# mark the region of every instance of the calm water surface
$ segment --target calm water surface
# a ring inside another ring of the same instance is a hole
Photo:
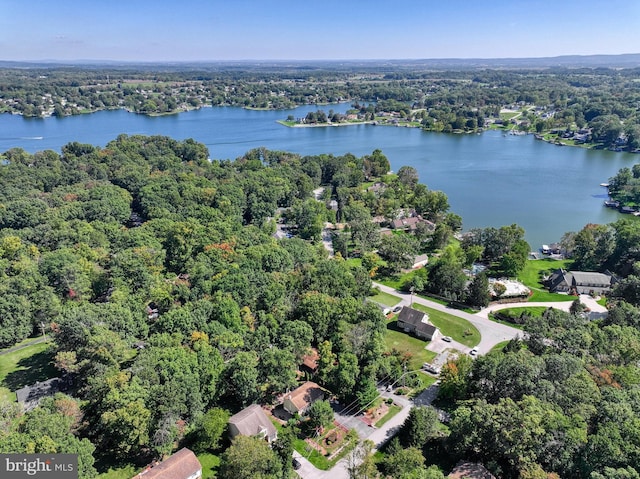
[[[349,152],[359,156],[381,149],[389,159],[394,170],[409,164],[418,170],[421,182],[448,195],[452,211],[462,216],[465,229],[516,223],[525,228],[527,239],[534,249],[545,243],[557,242],[565,231],[579,231],[586,223],[608,223],[620,217],[619,213],[602,206],[606,191],[599,184],[606,181],[622,167],[640,163],[639,155],[556,146],[535,140],[532,136],[506,136],[496,130],[475,135],[454,135],[431,133],[411,128],[364,125],[320,128],[288,128],[275,123],[291,114],[301,118],[318,107],[307,106],[287,111],[254,111],[235,108],[207,108],[163,117],[149,117],[120,110],[63,118],[27,119],[14,115],[0,115],[0,152],[16,146],[31,152],[47,149],[59,151],[64,144],[74,141],[102,146],[120,134],[166,135],[178,139],[192,138],[207,145],[212,159],[235,159],[250,149],[263,146],[275,150],[286,150],[304,155],[327,153],[339,155]],[[345,112],[349,104],[321,107],[326,111]]]

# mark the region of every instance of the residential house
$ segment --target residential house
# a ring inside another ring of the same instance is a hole
[[[419,254],[421,255],[416,255],[414,258],[414,263],[413,261],[412,269],[417,269],[424,266],[428,264],[428,255],[426,254]]]
[[[585,294],[607,294],[611,289],[612,285],[616,282],[615,278],[611,274],[605,273],[574,271],[566,271],[562,269],[558,269],[551,275],[547,281],[547,285],[550,291],[554,293]]]
[[[285,410],[291,414],[296,414],[304,415],[309,406],[315,402],[324,399],[325,395],[325,392],[318,384],[308,381],[284,396],[283,406]]]
[[[61,378],[52,378],[45,381],[32,384],[19,389],[16,392],[17,400],[23,407],[24,411],[29,411],[35,408],[43,398],[54,395],[58,392],[67,390],[69,384]]]
[[[411,217],[401,218],[392,220],[391,225],[391,229],[402,230],[407,230],[414,231],[417,227],[418,224],[422,224],[426,225],[431,231],[435,231],[436,224],[419,216],[413,216]]]
[[[165,460],[155,465],[147,467],[146,469],[134,477],[134,479],[197,479],[202,477],[202,467],[198,459],[192,451],[186,448],[183,448]]]
[[[450,479],[496,479],[483,465],[476,463],[460,461],[447,477]]]
[[[232,439],[239,435],[253,437],[258,436],[265,439],[267,442],[271,443],[277,439],[277,431],[273,424],[259,405],[254,404],[233,415],[229,420],[229,434]]]
[[[416,310],[410,307],[404,306],[397,317],[397,326],[408,333],[412,333],[416,336],[428,340],[434,340],[438,335],[438,329],[429,322],[429,314]]]
[[[317,371],[318,366],[317,362],[319,358],[319,354],[316,348],[311,348],[310,352],[302,357],[302,363],[300,366],[301,371],[305,372],[313,376]]]

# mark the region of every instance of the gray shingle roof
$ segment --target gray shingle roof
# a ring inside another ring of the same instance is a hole
[[[260,434],[265,430],[268,437],[273,437],[276,433],[276,429],[259,405],[254,404],[233,415],[229,420],[229,424],[234,424],[240,434],[246,436],[254,436]]]

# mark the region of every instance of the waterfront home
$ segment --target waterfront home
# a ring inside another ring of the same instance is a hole
[[[616,281],[614,276],[608,273],[589,272],[579,271],[566,271],[562,269],[557,269],[546,282],[550,292],[557,293],[580,294],[605,294],[609,292]]]
[[[228,420],[229,428],[229,434],[232,439],[240,435],[251,437],[259,437],[265,439],[269,444],[277,439],[277,431],[273,424],[259,405],[253,404],[234,415]]]
[[[429,322],[429,314],[416,310],[410,307],[404,306],[397,317],[397,323],[398,327],[407,333],[411,333],[420,338],[427,340],[434,340],[438,335],[438,329]]]

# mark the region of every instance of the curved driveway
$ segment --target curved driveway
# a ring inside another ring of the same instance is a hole
[[[453,308],[413,295],[413,302],[418,304],[459,317],[470,322],[479,330],[481,337],[480,343],[476,346],[480,354],[486,354],[497,344],[517,337],[523,334],[521,330],[489,320],[486,316],[481,316],[480,313],[476,314],[472,314]],[[374,286],[385,292],[401,298],[401,305],[408,306],[411,304],[411,294],[398,291],[393,288],[374,282]],[[472,348],[466,348],[463,352],[468,352]]]

